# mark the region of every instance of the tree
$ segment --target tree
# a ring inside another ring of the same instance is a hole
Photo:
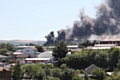
[[[80,78],[81,77],[77,74],[73,76],[72,79],[73,80],[82,80],[84,79]]]
[[[98,44],[98,43],[95,39],[92,43],[92,47],[93,46],[96,44]]]
[[[72,80],[72,78],[76,73],[74,69],[70,69],[69,68],[62,70],[61,80]]]
[[[87,73],[85,71],[84,75],[85,73],[84,79],[87,80],[91,80]]]
[[[104,51],[100,50],[96,55],[94,60],[95,60],[96,63],[99,67],[106,68],[108,67],[107,62],[107,53]]]
[[[117,74],[113,74],[106,78],[106,80],[120,80],[120,76],[119,73]]]
[[[36,47],[38,51],[39,52],[43,52],[44,50],[42,46],[36,46]]]
[[[49,76],[48,75],[47,80],[60,80],[60,79],[55,77]]]
[[[112,50],[110,54],[110,70],[113,70],[116,66],[117,68],[117,64],[120,57],[120,49],[116,48],[112,49]]]
[[[4,55],[8,55],[6,53],[9,51],[6,49],[0,49],[0,54]]]
[[[95,78],[95,79],[100,80],[104,80],[106,76],[106,74],[104,70],[102,69],[95,69],[95,71],[94,69],[92,73]]]
[[[15,46],[9,43],[1,43],[0,45],[0,49],[7,49],[9,51],[15,51]]]
[[[43,69],[41,64],[37,63],[37,64],[32,65],[34,64],[29,64],[23,65],[23,69],[26,71],[24,72],[28,75],[26,77],[29,79],[34,79],[43,80],[45,73],[44,69]]]
[[[117,65],[117,66],[120,70],[120,60],[119,58]]]
[[[93,45],[92,44],[89,40],[85,40],[87,41],[81,44],[81,45],[85,47]]]
[[[19,59],[18,61],[17,59],[16,64],[13,69],[13,80],[20,80],[22,77],[22,72],[21,65]]]
[[[64,57],[65,57],[68,52],[68,50],[67,45],[63,42],[65,41],[60,41],[53,50],[53,55],[56,59],[60,59]]]
[[[32,46],[36,46],[36,44],[30,43],[27,45]]]

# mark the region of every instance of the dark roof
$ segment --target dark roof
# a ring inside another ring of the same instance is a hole
[[[98,68],[100,68],[95,65],[93,64],[89,66],[90,67],[85,68],[85,72],[88,74],[91,74],[93,70]]]
[[[16,57],[19,58],[24,58],[22,57],[27,58],[30,56],[27,54],[17,54]]]

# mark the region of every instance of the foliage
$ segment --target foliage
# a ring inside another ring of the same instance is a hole
[[[18,61],[17,59],[16,64],[14,67],[13,76],[13,80],[18,80],[22,78],[22,72],[21,65],[19,59]]]
[[[47,80],[61,80],[59,78],[49,76],[48,75]]]
[[[63,64],[59,67],[62,69],[67,69],[68,68],[66,64]]]
[[[6,53],[9,51],[6,49],[0,49],[0,54],[4,55],[8,55]]]
[[[120,49],[114,48],[113,48],[109,50],[86,50],[79,52],[77,52],[73,54],[66,56],[63,57],[63,54],[61,52],[65,52],[66,51],[67,53],[67,50],[64,51],[64,48],[60,46],[64,46],[65,48],[65,44],[63,45],[63,42],[56,46],[56,50],[54,51],[59,52],[56,54],[55,52],[56,57],[54,58],[58,58],[60,59],[59,61],[60,67],[56,66],[55,67],[52,63],[44,64],[36,63],[38,64],[26,64],[21,66],[19,62],[15,63],[17,64],[15,67],[11,68],[13,73],[13,78],[15,79],[19,79],[23,77],[23,74],[23,73],[27,75],[23,78],[29,79],[46,80],[83,80],[79,77],[78,73],[79,75],[81,70],[83,75],[84,73],[84,69],[90,65],[93,64],[94,64],[101,68],[100,69],[96,69],[92,71],[93,76],[92,78],[89,77],[88,76],[85,72],[85,80],[92,80],[93,77],[95,80],[118,80],[120,79],[119,75],[120,67]],[[113,70],[111,70],[111,71],[115,70],[113,74],[111,76],[107,76],[104,70],[106,70],[108,67],[110,71],[111,67]],[[62,54],[62,57],[59,57],[59,55],[61,56]],[[116,67],[118,69],[116,70]],[[57,51],[62,51],[60,52]],[[119,72],[115,72],[117,71],[118,71]],[[14,56],[13,57],[14,59]],[[16,75],[18,76],[15,76]]]
[[[0,45],[0,49],[7,49],[9,51],[15,51],[15,46],[9,43],[1,43]]]
[[[106,78],[106,80],[120,80],[120,75],[118,74],[112,74],[112,75]]]
[[[42,46],[36,46],[36,47],[39,53],[40,52],[44,52],[44,50]]]
[[[87,80],[91,80],[87,73],[85,73],[84,79]]]
[[[63,42],[65,41],[60,41],[53,50],[53,56],[57,59],[59,59],[65,57],[68,52],[68,50],[67,45]]]
[[[82,80],[84,79],[80,78],[81,77],[77,74],[73,76],[72,79],[73,80]]]
[[[62,62],[66,64],[67,64],[68,67],[76,69],[83,69],[90,65],[89,62],[90,62],[89,57],[88,55],[87,57],[87,52],[80,52],[78,53],[72,54],[67,56],[66,58],[62,59],[61,64]],[[86,63],[88,64],[85,64]]]
[[[92,74],[94,75],[95,79],[100,80],[104,80],[106,76],[106,74],[104,70],[102,69],[96,69],[94,70],[93,70]]]
[[[94,46],[94,45],[99,43],[95,40],[92,42],[88,40],[84,41],[86,42],[80,43],[78,47],[81,48],[83,48],[89,46]]]
[[[111,72],[114,68],[119,67],[120,61],[119,62],[120,58],[120,49],[114,48],[115,49],[107,50],[86,50],[79,52],[77,52],[73,54],[69,55],[64,58],[63,57],[60,61],[60,64],[64,64],[63,63],[67,65],[69,67],[75,69],[84,69],[90,65],[93,64],[97,65],[99,67],[106,69],[108,68]],[[86,63],[88,64],[85,64]]]
[[[110,54],[110,64],[109,62],[110,66],[109,64],[111,70],[113,70],[116,66],[117,68],[117,64],[120,58],[120,49],[116,48],[113,48],[113,49]]]
[[[101,51],[101,50],[95,55],[95,59],[94,57],[96,65],[100,66],[98,67],[107,68],[108,66],[107,56],[108,57],[107,55],[109,54],[104,51]]]
[[[45,74],[43,69],[42,69],[40,64],[34,64],[36,65],[29,64],[25,65],[23,67],[28,76],[26,77],[34,79],[35,78],[42,80],[44,76],[44,74]]]

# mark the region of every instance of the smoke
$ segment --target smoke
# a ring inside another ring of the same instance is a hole
[[[96,7],[97,11],[96,16],[96,18],[94,19],[85,14],[83,10],[81,10],[80,15],[80,21],[76,21],[73,23],[73,27],[72,28],[64,29],[64,30],[62,29],[58,31],[58,35],[56,38],[53,33],[55,32],[50,33],[46,38],[47,38],[47,42],[46,43],[47,45],[51,44],[51,43],[53,44],[61,40],[64,40],[66,43],[71,44],[79,43],[87,39],[91,38],[91,35],[93,38],[93,35],[97,36],[101,37],[99,36],[106,35],[112,35],[119,34],[120,32],[120,0],[107,0],[106,3],[103,3]],[[48,42],[49,44],[47,44]]]
[[[45,45],[50,45],[55,43],[55,39],[54,32],[52,30],[49,35],[48,33],[47,37],[46,35],[45,38],[47,39],[47,43],[46,41]]]

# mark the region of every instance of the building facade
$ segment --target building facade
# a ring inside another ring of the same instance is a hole
[[[120,45],[120,35],[110,35],[108,36],[103,36],[100,41],[100,44],[113,44]]]
[[[15,49],[17,50],[12,54],[27,54],[32,58],[36,56],[37,54],[37,48],[34,46],[19,46]]]

